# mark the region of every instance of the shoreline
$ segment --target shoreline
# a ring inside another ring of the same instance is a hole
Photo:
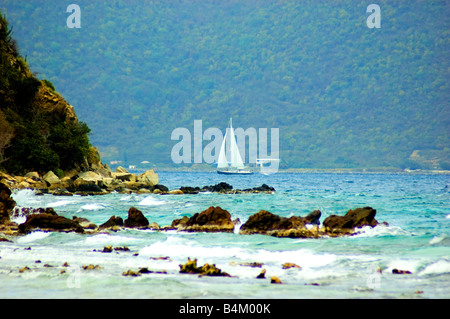
[[[286,169],[279,169],[275,174],[296,173],[300,174],[317,173],[344,174],[394,174],[417,175],[450,175],[450,170],[423,170],[419,169],[415,170],[391,168],[378,168],[380,169],[361,168],[291,168]],[[199,173],[216,172],[215,168],[211,169],[205,168],[189,168],[185,167],[181,168],[169,167],[154,167],[155,172],[171,172],[192,173],[201,172]],[[128,171],[141,172],[146,171],[146,168],[135,168]],[[259,174],[258,170],[255,174]]]

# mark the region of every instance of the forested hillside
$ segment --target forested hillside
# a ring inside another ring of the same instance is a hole
[[[146,160],[159,167],[174,165],[169,154],[176,141],[171,141],[171,132],[179,126],[193,130],[193,120],[203,120],[203,128],[214,127],[225,129],[231,116],[235,127],[279,128],[281,168],[450,168],[450,150],[449,25],[450,7],[446,1],[376,1],[381,9],[381,28],[369,29],[366,23],[368,1],[268,1],[238,0],[133,1],[117,0],[75,1],[81,7],[81,28],[68,28],[66,24],[68,3],[55,0],[31,1],[2,0],[0,8],[9,21],[20,52],[40,79],[49,79],[58,91],[76,108],[78,117],[92,128],[91,142],[99,148],[104,160],[127,160],[130,165]]]
[[[88,136],[89,128],[85,123],[79,122],[73,107],[64,100],[61,95],[56,92],[52,83],[46,79],[40,80],[33,75],[26,62],[18,52],[17,45],[7,21],[0,10],[0,171],[4,170],[12,174],[22,174],[32,171],[37,171],[42,174],[50,170],[61,176],[65,170],[78,169],[86,165],[91,149]]]

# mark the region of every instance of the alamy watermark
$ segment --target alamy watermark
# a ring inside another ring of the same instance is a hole
[[[68,17],[66,21],[66,24],[68,28],[81,28],[81,9],[79,5],[75,4],[71,4],[67,7],[66,12],[71,13]]]
[[[172,131],[171,139],[180,141],[174,145],[171,152],[171,158],[174,164],[187,163],[202,163],[213,164],[218,162],[219,153],[223,143],[224,135],[220,129],[215,127],[210,127],[203,131],[203,124],[202,120],[194,120],[193,135],[188,128],[177,128]],[[255,128],[251,127],[246,129],[240,128],[231,129],[227,128],[227,138],[230,138],[232,129],[233,131],[241,158],[245,163],[247,158],[249,164],[256,164],[261,163],[261,170],[267,173],[274,173],[278,171],[279,161],[279,128],[270,128],[270,144],[269,146],[268,132],[268,128]],[[226,156],[230,159],[230,143],[227,143]],[[263,162],[270,165],[263,166]],[[246,146],[248,146],[248,154],[246,151]],[[205,140],[208,144],[204,145]],[[270,145],[270,152],[268,151]]]
[[[367,27],[371,29],[374,28],[381,28],[381,10],[379,5],[377,4],[370,4],[367,8],[366,13],[371,13],[369,16],[366,21]]]

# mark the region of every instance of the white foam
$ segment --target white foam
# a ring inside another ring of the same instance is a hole
[[[139,202],[139,205],[146,206],[155,206],[162,205],[166,204],[166,202],[155,198],[152,196],[148,196]]]
[[[426,267],[426,268],[419,273],[419,276],[427,275],[432,274],[439,274],[450,273],[450,261],[446,260],[439,260],[427,266]]]
[[[23,189],[21,190],[15,190],[13,191],[11,196],[14,200],[16,202],[16,206],[21,207],[32,207],[40,203],[40,200],[38,196],[36,196],[35,191],[30,189]]]
[[[406,231],[404,231],[401,227],[395,226],[391,226],[379,225],[375,227],[368,226],[364,226],[356,231],[360,232],[353,237],[368,237],[389,236],[396,236],[409,235],[411,234]]]
[[[87,204],[82,206],[81,209],[82,210],[100,210],[105,208],[107,206],[103,204],[94,203],[92,204]]]
[[[67,200],[63,200],[59,201],[53,202],[47,204],[46,206],[49,207],[53,207],[51,208],[58,207],[59,207],[67,205],[74,203],[76,203],[75,201]]]
[[[450,214],[449,214],[445,217],[448,219],[450,219]]]
[[[91,246],[102,245],[121,245],[124,243],[129,244],[133,242],[137,242],[140,240],[136,238],[117,235],[99,234],[96,235],[92,236],[86,238],[85,243],[86,244]]]
[[[22,237],[19,237],[17,241],[19,243],[27,243],[43,239],[47,237],[52,233],[49,232],[35,231]]]
[[[430,245],[436,244],[440,242],[447,237],[445,236],[436,236],[432,238],[429,242]]]

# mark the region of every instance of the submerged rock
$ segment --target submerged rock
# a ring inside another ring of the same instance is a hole
[[[282,284],[281,280],[276,276],[272,276],[271,279],[271,283],[274,284]]]
[[[234,224],[232,220],[229,212],[225,210],[218,206],[216,207],[212,206],[205,210],[200,213],[195,214],[189,219],[186,215],[181,219],[177,219],[173,221],[171,227],[178,230],[182,231],[186,231],[213,232],[233,232],[234,228]]]
[[[179,265],[180,269],[180,273],[196,274],[200,275],[213,276],[223,276],[230,277],[229,273],[224,272],[213,264],[211,265],[207,263],[205,264],[201,267],[197,267],[197,259],[191,260],[189,257],[188,260],[185,264],[181,265]]]

